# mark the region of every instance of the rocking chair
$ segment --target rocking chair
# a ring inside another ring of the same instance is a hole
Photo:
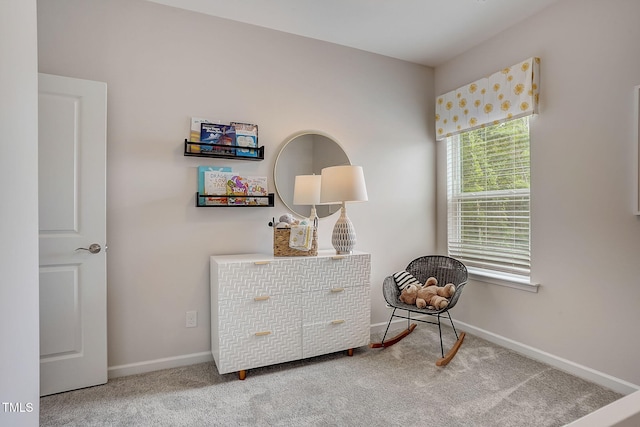
[[[457,333],[449,312],[456,304],[468,279],[468,273],[465,265],[456,259],[445,256],[433,255],[418,258],[414,260],[406,267],[406,271],[415,277],[423,285],[429,277],[436,277],[439,286],[444,286],[449,283],[453,283],[456,287],[455,292],[449,300],[449,304],[444,309],[422,308],[401,302],[399,298],[401,292],[392,275],[386,277],[383,283],[383,295],[388,304],[393,310],[381,342],[369,344],[371,348],[385,348],[398,342],[412,332],[417,325],[411,322],[411,313],[435,317],[438,321],[432,321],[423,319],[413,318],[413,320],[425,323],[437,324],[439,329],[441,352],[442,358],[437,360],[436,365],[441,366],[448,364],[457,352],[465,336],[465,332]],[[440,321],[441,316],[449,319],[456,338],[456,342],[445,356],[442,338],[442,331]],[[394,337],[385,341],[390,326],[394,317],[407,319],[407,328]],[[406,310],[407,316],[396,314],[396,310]]]

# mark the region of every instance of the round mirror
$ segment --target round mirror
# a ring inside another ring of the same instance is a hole
[[[287,208],[300,217],[309,217],[311,212],[311,205],[293,205],[295,177],[299,175],[320,175],[323,168],[331,166],[350,165],[350,160],[341,146],[329,135],[316,131],[307,131],[296,134],[285,142],[276,159],[274,170],[274,180],[276,191]],[[316,215],[321,218],[328,216],[340,210],[340,205],[316,205]]]

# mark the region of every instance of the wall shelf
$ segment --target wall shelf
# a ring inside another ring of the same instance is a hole
[[[274,193],[270,193],[266,196],[244,196],[214,195],[207,195],[196,192],[196,197],[195,199],[196,207],[236,207],[249,208],[270,207],[274,207]],[[239,200],[246,199],[256,200],[264,204],[207,204],[206,198],[227,199],[235,199]]]
[[[191,142],[185,139],[184,144],[184,156],[198,157],[230,159],[252,161],[260,161],[264,160],[264,146],[255,148],[234,146],[217,144],[211,144],[199,142]],[[223,152],[219,150],[225,150]]]

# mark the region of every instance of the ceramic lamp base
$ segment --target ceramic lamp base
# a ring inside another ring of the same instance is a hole
[[[341,214],[334,227],[332,235],[332,244],[336,251],[336,254],[351,254],[356,242],[356,234],[353,226],[346,214],[346,208],[344,205],[341,209]]]

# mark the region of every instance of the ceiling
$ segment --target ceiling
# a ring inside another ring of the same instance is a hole
[[[434,67],[447,61],[516,24],[559,0],[148,0],[154,2],[303,36],[363,50],[407,61]]]

